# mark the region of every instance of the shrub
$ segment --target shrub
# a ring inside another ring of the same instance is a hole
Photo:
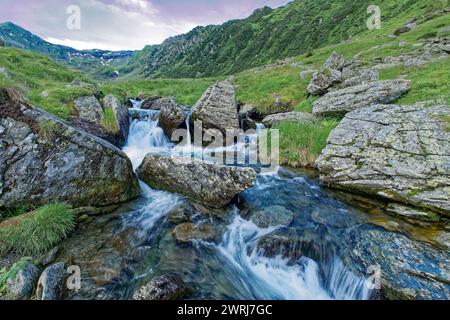
[[[32,255],[44,252],[50,249],[64,238],[73,228],[75,224],[74,217],[69,205],[62,203],[55,203],[40,208],[35,211],[12,218],[0,224],[0,256],[12,252],[22,255]]]

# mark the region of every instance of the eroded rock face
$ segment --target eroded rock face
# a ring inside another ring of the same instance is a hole
[[[39,109],[28,105],[13,97],[13,93],[1,90],[0,98],[0,208],[11,208],[29,204],[37,206],[46,204],[53,201],[61,201],[71,203],[74,207],[89,206],[103,206],[128,201],[139,195],[139,186],[130,161],[123,152],[106,142],[72,127],[65,122]]]
[[[242,168],[223,166],[185,158],[168,157],[152,154],[148,154],[137,170],[138,176],[145,182],[154,188],[182,194],[187,196],[193,200],[214,208],[221,208],[228,204],[235,196],[253,185],[256,178],[256,174],[254,170],[250,168]]]
[[[161,109],[159,117],[159,124],[161,128],[163,128],[164,132],[170,137],[174,131],[182,126],[186,122],[186,117],[185,113],[182,108],[175,103],[175,100],[171,99],[170,102],[165,104]]]
[[[177,300],[187,298],[192,292],[178,275],[169,274],[153,278],[147,285],[143,286],[136,291],[133,296],[132,300]]]
[[[120,129],[118,134],[121,145],[125,143],[128,137],[130,122],[129,124],[129,119],[128,108],[119,101],[114,95],[109,95],[104,98],[103,103],[105,109],[111,109],[113,113],[116,120],[117,126]]]
[[[202,121],[204,131],[211,129],[217,129],[224,133],[228,130],[235,131],[239,129],[239,119],[236,102],[234,85],[227,81],[223,81],[216,83],[208,89],[194,107],[190,119],[191,126],[194,126],[194,121]]]
[[[74,107],[78,114],[78,117],[85,120],[95,123],[99,123],[103,117],[103,110],[101,105],[95,96],[83,96],[85,97],[80,97],[74,100]]]
[[[391,103],[410,90],[410,81],[399,79],[397,80],[392,80],[378,81],[330,92],[313,103],[313,114],[319,116],[337,116],[344,115],[349,112],[358,109],[370,106],[376,104],[386,104]]]
[[[449,198],[450,188],[449,166],[450,160],[450,134],[446,128],[445,120],[450,116],[450,107],[443,105],[437,105],[426,107],[419,104],[414,106],[378,105],[356,110],[348,114],[331,134],[328,140],[328,144],[316,163],[321,173],[321,180],[328,185],[356,192],[380,196],[387,199],[450,216],[450,202]]]
[[[315,120],[315,118],[312,114],[303,112],[291,112],[287,113],[283,113],[271,115],[264,118],[262,122],[265,126],[269,128],[273,126],[282,122],[288,121],[303,122],[311,122]]]

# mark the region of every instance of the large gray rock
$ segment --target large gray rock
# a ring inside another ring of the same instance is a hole
[[[449,174],[450,152],[450,134],[447,130],[445,121],[450,117],[450,108],[444,105],[424,106],[375,105],[348,113],[328,139],[328,144],[316,163],[320,171],[322,181],[327,185],[360,193],[376,195],[395,202],[400,202],[420,208],[426,211],[430,210],[450,217],[450,179]]]
[[[219,208],[228,204],[235,196],[253,185],[256,178],[256,174],[254,170],[250,168],[241,168],[225,166],[208,163],[202,161],[185,158],[168,157],[154,154],[148,154],[137,170],[138,176],[145,182],[154,188],[179,193],[185,195],[194,200],[211,207],[215,208]]]
[[[57,263],[50,266],[44,270],[39,279],[36,291],[36,298],[39,300],[60,300],[62,296],[67,275],[64,263]]]
[[[150,110],[160,110],[163,104],[164,104],[168,101],[167,98],[164,98],[159,95],[155,95],[148,97],[147,97],[140,95],[139,99],[143,100],[140,107],[141,109]]]
[[[370,226],[362,225],[351,230],[343,239],[344,257],[346,265],[355,269],[355,273],[367,276],[369,271],[369,275],[373,276],[375,270],[379,269],[381,292],[374,291],[375,297],[378,292],[380,298],[395,300],[448,300],[450,296],[450,268],[448,251],[435,248],[421,242],[412,240],[398,233],[388,232],[383,229]]]
[[[346,60],[343,56],[335,51],[328,57],[323,66],[325,68],[327,68],[333,70],[337,70],[341,71],[347,66],[351,63],[350,62]]]
[[[164,130],[166,134],[170,137],[174,131],[182,126],[186,122],[186,117],[185,113],[181,107],[177,105],[173,99],[171,98],[170,102],[164,105],[161,110],[159,117],[159,126]]]
[[[136,290],[131,300],[177,300],[187,298],[191,294],[192,290],[186,286],[186,285],[180,277],[172,274],[168,274],[153,278],[149,283]]]
[[[104,109],[111,109],[113,113],[116,120],[117,126],[119,129],[119,133],[118,133],[121,144],[125,143],[128,137],[130,123],[129,120],[128,108],[119,101],[114,95],[109,95],[104,98],[103,103]]]
[[[139,195],[139,186],[130,161],[123,152],[106,142],[72,127],[65,122],[39,109],[28,105],[20,100],[12,90],[0,90],[0,208],[8,208],[22,206],[28,204],[35,206],[43,205],[53,201],[61,201],[71,203],[74,207],[91,206],[102,206],[124,202],[134,198]]]
[[[227,81],[224,81],[216,83],[207,90],[193,108],[190,120],[192,127],[195,121],[202,121],[203,129],[205,131],[209,129],[217,129],[224,133],[229,130],[234,132],[239,129],[239,120],[235,95],[235,90],[234,85]]]
[[[79,118],[95,123],[99,123],[103,117],[103,111],[102,107],[100,103],[95,96],[84,96],[78,98],[74,100],[74,108],[76,111]]]
[[[386,104],[391,103],[410,90],[410,81],[399,79],[397,80],[391,80],[379,81],[330,92],[325,95],[314,102],[313,107],[313,114],[320,116],[340,116],[354,110],[370,106],[376,104]]]
[[[40,272],[39,268],[30,262],[26,262],[24,266],[18,271],[14,279],[8,279],[7,282],[8,292],[13,300],[23,300],[30,299],[36,287],[39,278]]]
[[[357,69],[359,70],[350,69],[346,75],[345,69],[343,73],[345,75],[343,76],[344,80],[343,82],[340,86],[341,88],[345,88],[360,85],[368,84],[372,82],[379,81],[379,71],[375,69]]]
[[[290,121],[301,122],[311,122],[315,120],[315,118],[312,114],[303,112],[297,112],[293,111],[295,112],[282,113],[278,114],[270,115],[264,118],[262,122],[265,126],[269,128],[282,122]]]
[[[314,73],[312,78],[310,82],[307,87],[307,92],[312,95],[319,96],[324,94],[328,92],[328,89],[335,85],[339,83],[343,80],[342,73],[341,71],[330,69],[323,69]]]

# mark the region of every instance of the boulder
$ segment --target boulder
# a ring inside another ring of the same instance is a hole
[[[301,122],[311,122],[315,120],[315,118],[312,114],[303,112],[289,112],[287,113],[282,113],[278,114],[270,115],[263,119],[262,123],[267,127],[269,128],[273,126],[282,122],[290,121]]]
[[[256,176],[255,170],[248,168],[242,168],[225,166],[204,162],[199,160],[188,158],[180,158],[150,154],[148,154],[137,170],[138,176],[145,182],[154,188],[182,194],[189,197],[193,200],[214,208],[219,208],[223,207],[233,200],[234,197],[241,192],[253,186]]]
[[[181,127],[185,124],[186,120],[186,115],[184,111],[181,107],[176,104],[174,99],[170,98],[170,101],[162,106],[161,111],[159,117],[159,125],[170,138],[172,134],[176,129]]]
[[[307,87],[307,92],[312,95],[317,96],[323,95],[323,94],[327,93],[329,88],[342,81],[342,73],[337,70],[323,69],[314,73],[312,78],[310,82]]]
[[[344,251],[343,255],[345,264],[358,274],[367,275],[369,268],[373,268],[370,274],[373,275],[375,270],[379,268],[381,277],[380,281],[381,287],[380,298],[392,300],[448,300],[450,296],[449,284],[450,280],[450,269],[448,261],[448,251],[436,248],[419,241],[414,241],[399,233],[388,232],[384,229],[366,225],[362,225],[354,228],[342,238]]]
[[[36,291],[36,298],[39,300],[60,300],[62,296],[65,284],[65,280],[67,275],[64,263],[56,263],[46,268],[40,277],[38,283]]]
[[[337,70],[341,71],[347,66],[351,63],[350,62],[346,60],[343,56],[335,51],[328,57],[323,66],[325,68],[327,68],[333,70]]]
[[[17,300],[25,300],[30,299],[36,287],[39,278],[40,272],[39,268],[30,262],[26,262],[24,266],[17,272],[14,279],[7,279],[7,284],[8,292],[12,299]]]
[[[104,109],[111,109],[114,115],[117,125],[119,129],[119,133],[118,133],[121,144],[123,145],[126,141],[128,137],[129,129],[130,125],[129,120],[128,108],[119,101],[114,95],[109,95],[104,98],[103,103]]]
[[[165,105],[172,103],[173,98],[169,97],[162,97],[158,95],[156,95],[148,98],[143,101],[140,107],[141,109],[148,110],[161,110],[161,108]]]
[[[190,125],[194,127],[195,121],[202,121],[203,131],[210,129],[217,129],[224,133],[228,130],[235,132],[235,131],[239,130],[239,120],[235,95],[235,86],[228,81],[224,81],[216,83],[207,90],[193,108],[190,119]]]
[[[173,231],[173,235],[179,243],[189,243],[193,241],[197,241],[216,242],[219,240],[218,231],[214,226],[208,223],[201,223],[197,224],[189,223],[182,223],[176,227]]]
[[[12,208],[31,204],[35,206],[45,205],[53,201],[58,201],[70,203],[75,207],[90,206],[103,206],[120,203],[133,199],[139,195],[139,186],[130,161],[124,153],[107,142],[90,135],[71,126],[67,123],[39,109],[24,103],[13,89],[2,89],[0,95],[0,208]]]
[[[316,164],[320,172],[320,178],[326,185],[337,188],[381,197],[389,201],[401,203],[445,215],[450,217],[450,178],[448,174],[448,165],[450,161],[450,135],[447,122],[450,116],[450,107],[443,105],[423,106],[427,104],[419,104],[412,106],[388,105],[377,105],[356,110],[347,114],[340,124],[330,135],[327,146],[323,151]]]
[[[188,298],[192,291],[183,281],[179,276],[171,274],[167,274],[153,278],[149,283],[136,290],[131,300],[177,300],[181,299]]]
[[[410,81],[401,79],[393,80],[378,81],[330,92],[317,100],[313,104],[313,114],[319,116],[340,116],[354,110],[377,104],[386,104],[391,103],[410,90]]]
[[[293,221],[294,216],[293,212],[281,206],[272,206],[256,212],[251,216],[252,222],[260,228],[265,228],[278,226],[282,225],[287,226]]]
[[[375,69],[364,69],[356,71],[352,74],[346,75],[344,73],[344,80],[341,86],[341,87],[345,88],[360,85],[368,84],[372,82],[379,81],[379,71]]]
[[[95,123],[99,123],[103,117],[103,111],[102,107],[100,103],[95,96],[84,96],[78,98],[74,100],[74,108],[79,118]]]

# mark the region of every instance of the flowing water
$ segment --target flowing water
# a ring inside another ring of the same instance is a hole
[[[355,226],[365,223],[360,212],[334,199],[313,180],[294,172],[281,168],[267,174],[259,174],[254,187],[241,194],[240,201],[223,210],[221,219],[214,219],[201,214],[194,215],[194,221],[214,223],[221,231],[218,243],[195,242],[191,245],[178,245],[171,234],[174,227],[168,220],[167,215],[175,208],[187,204],[188,200],[179,195],[153,189],[141,182],[141,198],[124,206],[116,213],[100,218],[80,231],[66,245],[65,255],[82,267],[85,288],[69,298],[130,298],[134,289],[158,274],[175,273],[196,290],[194,298],[223,299],[369,299],[371,293],[364,273],[345,265],[340,246],[341,237]],[[127,144],[123,149],[136,168],[148,153],[172,153],[181,151],[172,144],[158,125],[158,112],[138,110],[142,114],[138,119],[132,120]],[[261,229],[248,219],[251,214],[265,208],[283,208],[294,212],[294,219],[289,228],[281,226]],[[289,250],[279,254],[268,255],[258,246],[259,240],[286,236],[292,243]],[[133,109],[140,109],[137,102]]]

